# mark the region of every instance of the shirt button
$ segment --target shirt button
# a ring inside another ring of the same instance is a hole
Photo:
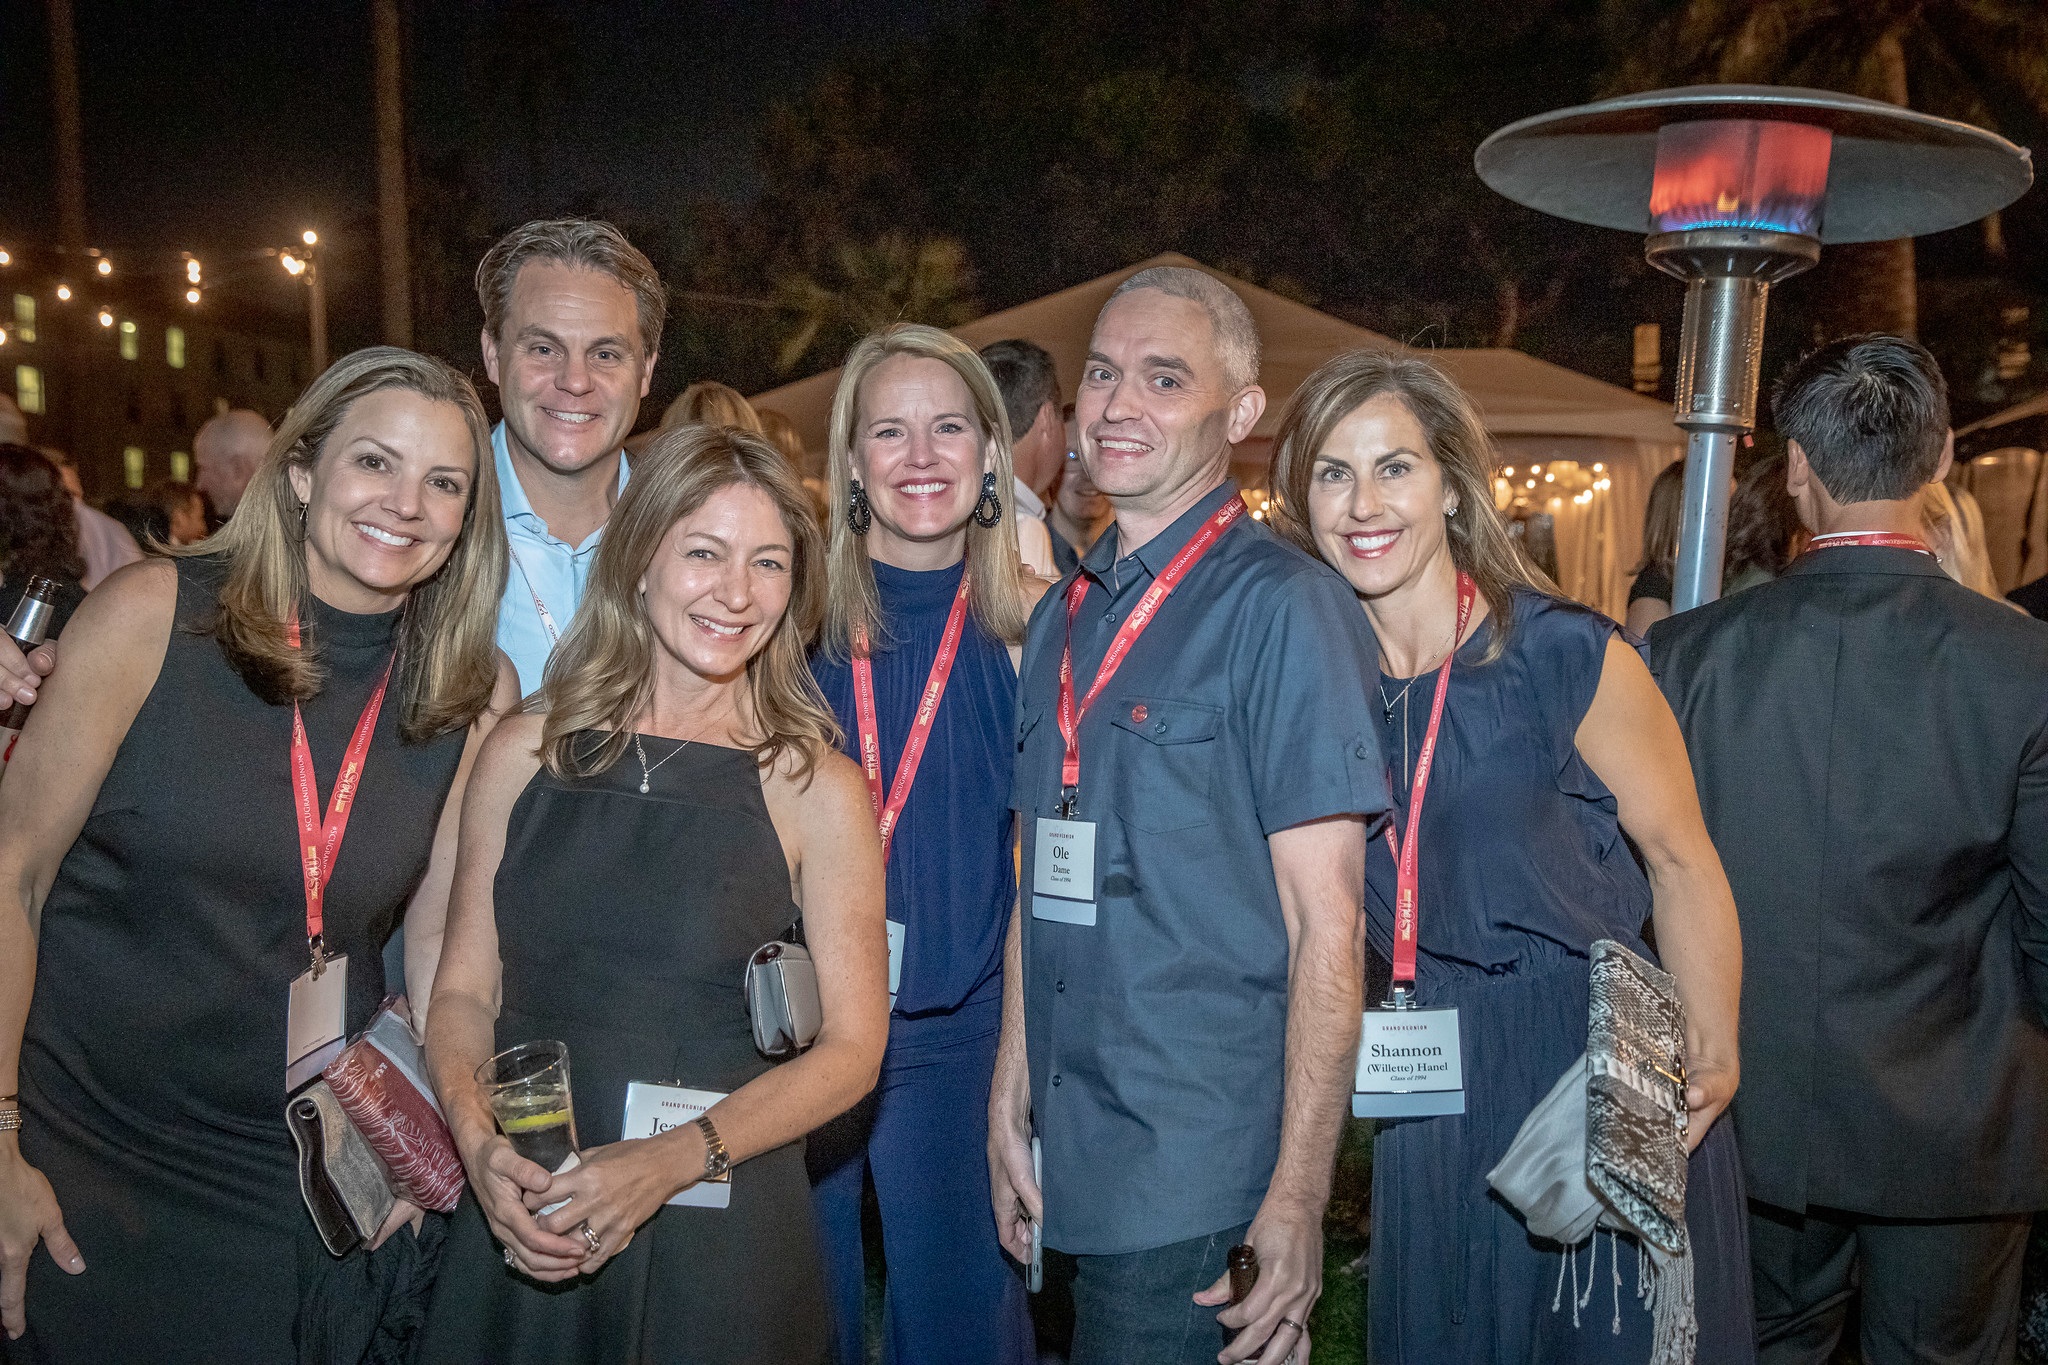
[[[1162,720],[1154,723],[1152,728],[1154,734],[1163,735],[1167,733],[1169,727],[1167,722]]]
[[[1113,609],[1105,612],[1102,619],[1107,624],[1114,625],[1117,621],[1117,615]]]
[[[1054,1074],[1051,1079],[1051,1083],[1056,1089],[1062,1085],[1062,1077],[1058,1074]]]
[[[1063,980],[1058,980],[1055,984],[1056,993],[1064,993],[1065,988],[1065,984]]]
[[[1367,745],[1362,741],[1355,746],[1354,754],[1357,759],[1364,760],[1368,760],[1371,756]]]

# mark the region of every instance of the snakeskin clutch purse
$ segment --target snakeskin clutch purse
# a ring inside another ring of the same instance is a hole
[[[1613,940],[1599,940],[1592,949],[1586,1095],[1587,1179],[1594,1189],[1641,1237],[1669,1255],[1687,1251],[1685,1214],[1686,1189],[1685,1016],[1672,977]]]

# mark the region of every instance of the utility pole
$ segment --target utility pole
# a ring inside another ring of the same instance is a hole
[[[385,342],[410,348],[412,341],[406,160],[404,144],[402,34],[397,0],[372,0],[377,144],[377,176],[383,327]]]
[[[88,263],[79,79],[72,0],[48,0],[47,14],[50,36],[61,279],[78,272],[72,287],[80,286]],[[84,450],[86,429],[84,396],[90,387],[85,375],[90,351],[79,335],[76,308],[49,317],[44,325],[50,373],[45,384],[46,439],[56,439],[71,453],[94,486],[100,483],[98,452]]]
[[[82,269],[87,246],[82,148],[82,130],[75,30],[71,0],[48,0],[47,10],[50,33],[58,190],[59,239],[68,269]]]

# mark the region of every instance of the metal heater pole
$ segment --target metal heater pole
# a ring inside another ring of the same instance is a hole
[[[1674,612],[1684,611],[1716,599],[1721,591],[1728,508],[1738,432],[1695,429],[1689,433],[1683,493],[1683,511],[1672,605]]]

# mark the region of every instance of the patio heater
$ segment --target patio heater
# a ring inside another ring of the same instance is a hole
[[[1868,99],[1789,86],[1683,86],[1537,115],[1495,131],[1476,151],[1479,178],[1511,200],[1572,221],[1646,234],[1648,263],[1687,284],[1676,381],[1676,421],[1689,435],[1674,610],[1684,610],[1718,597],[1735,446],[1754,427],[1768,288],[1815,265],[1823,244],[1880,241],[1928,234],[1981,219],[2017,199],[2032,182],[2029,152],[1985,130]]]

